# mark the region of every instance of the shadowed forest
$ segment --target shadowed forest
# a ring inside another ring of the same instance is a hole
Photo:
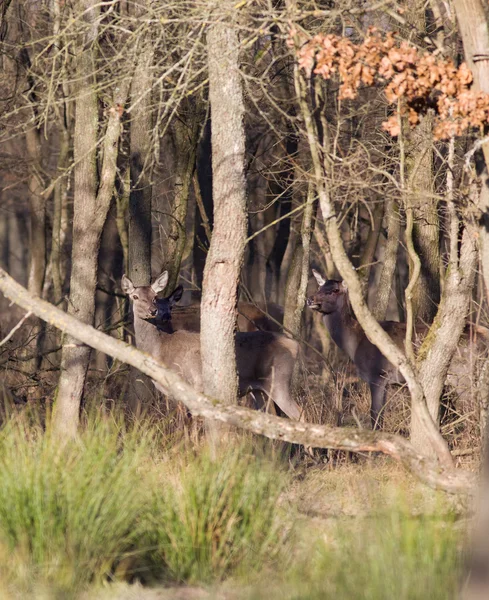
[[[3,0],[0,4],[0,592],[1,598],[294,599],[483,599],[489,595],[488,429],[489,389],[489,12],[482,0],[379,2],[303,0],[136,0]]]

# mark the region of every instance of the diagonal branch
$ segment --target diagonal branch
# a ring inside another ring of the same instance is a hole
[[[4,270],[0,269],[0,291],[13,302],[78,340],[140,370],[162,386],[172,397],[186,405],[195,415],[229,424],[266,437],[318,448],[332,448],[357,452],[374,451],[386,454],[401,462],[408,470],[430,487],[453,493],[472,494],[475,490],[475,476],[467,471],[441,468],[436,462],[416,452],[407,440],[394,434],[344,428],[338,428],[302,423],[261,413],[243,407],[227,405],[197,392],[181,379],[178,375],[150,356],[85,324],[45,301],[32,295],[23,287],[14,281]]]

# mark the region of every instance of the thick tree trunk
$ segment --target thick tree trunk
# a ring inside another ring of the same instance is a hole
[[[240,273],[243,262],[247,228],[245,161],[244,105],[239,66],[239,43],[237,30],[229,16],[226,20],[212,25],[207,34],[209,70],[209,91],[211,107],[212,157],[214,220],[212,239],[204,270],[201,318],[201,341],[204,387],[206,394],[230,404],[237,403],[237,379],[234,338],[237,314],[237,292]],[[219,16],[225,9],[232,16],[234,1],[227,0],[219,4]]]
[[[420,271],[412,289],[411,298],[414,322],[421,321],[430,324],[435,317],[440,299],[440,247],[438,207],[438,200],[434,192],[433,144],[432,125],[433,119],[431,115],[423,117],[417,127],[411,130],[406,124],[405,159],[405,174],[407,201],[412,209],[413,225],[412,237],[414,249],[420,261]],[[408,3],[407,19],[417,30],[419,40],[424,39],[426,34],[425,0],[416,0]],[[411,278],[414,268],[411,260],[409,264]]]
[[[415,321],[421,321],[430,324],[435,317],[440,299],[440,260],[438,202],[434,192],[433,153],[432,118],[427,116],[422,119],[420,124],[410,133],[406,146],[406,171],[407,191],[413,212],[413,240],[414,248],[421,262],[421,270],[413,290],[412,296],[413,310]],[[412,263],[409,270],[412,271]]]
[[[195,106],[188,105],[186,113],[187,123],[182,122],[179,118],[175,118],[172,126],[175,163],[174,186],[174,196],[169,217],[168,232],[164,245],[164,265],[162,269],[169,272],[167,290],[173,291],[177,284],[186,241],[187,217],[190,193],[195,167],[197,148],[204,114]]]

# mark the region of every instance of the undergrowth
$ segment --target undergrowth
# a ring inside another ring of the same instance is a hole
[[[13,418],[0,432],[0,598],[71,598],[88,589],[99,590],[101,583],[120,581],[157,585],[223,585],[233,584],[232,598],[328,599],[438,599],[456,597],[460,575],[461,534],[445,505],[437,507],[437,496],[418,495],[414,482],[379,460],[356,465],[295,470],[296,476],[287,472],[286,465],[251,439],[227,445],[213,461],[205,447],[190,449],[150,423],[125,426],[123,421],[106,415],[88,420],[77,439],[62,446],[31,419]],[[428,517],[413,507],[432,507]]]
[[[256,569],[263,558],[277,552],[283,530],[276,508],[285,475],[266,458],[253,456],[245,445],[237,444],[212,461],[207,451],[196,453],[174,446],[149,426],[136,426],[128,430],[118,421],[102,418],[88,425],[74,442],[62,445],[39,427],[27,425],[18,418],[0,431],[0,582],[13,593],[31,597],[49,590],[49,597],[68,598],[94,583],[121,578],[148,581],[179,582],[219,580],[245,569]]]

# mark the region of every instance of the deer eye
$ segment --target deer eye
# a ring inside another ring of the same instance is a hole
[[[139,298],[139,296],[135,294],[134,296],[133,294],[133,299],[136,300],[140,299]]]

